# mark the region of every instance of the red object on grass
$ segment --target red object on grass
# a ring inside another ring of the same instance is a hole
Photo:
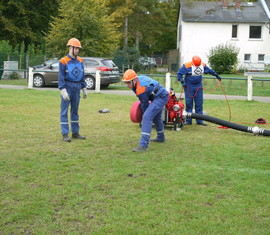
[[[140,101],[135,101],[131,107],[130,112],[130,117],[131,121],[137,123],[141,123],[142,119],[142,111],[140,105]]]
[[[229,127],[221,126],[217,127],[219,128],[226,129],[231,129]]]
[[[260,118],[256,120],[255,123],[260,124],[266,124],[266,120],[262,118]]]

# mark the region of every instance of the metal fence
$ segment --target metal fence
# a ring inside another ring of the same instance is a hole
[[[226,91],[230,91],[234,95],[242,95],[247,96],[247,100],[252,100],[252,96],[263,96],[270,97],[270,78],[270,73],[254,73],[246,72],[243,77],[222,77],[222,84]],[[181,87],[176,75],[172,75],[169,73],[162,74],[144,74],[158,81],[168,89],[173,87],[175,91],[180,91]],[[25,79],[25,85],[29,88],[33,88],[33,74],[31,69],[0,69],[0,71],[8,72],[13,73],[17,73],[22,75],[21,77]],[[218,82],[216,78],[212,76],[203,76],[203,83],[206,94],[207,93],[215,92],[212,94],[223,94],[224,91],[220,89],[216,90]],[[98,83],[99,79],[96,79],[96,92],[99,92],[100,86]],[[96,72],[95,78],[103,74],[99,71]],[[120,82],[117,86],[124,86],[124,84]],[[121,78],[123,74],[121,72],[120,76]]]

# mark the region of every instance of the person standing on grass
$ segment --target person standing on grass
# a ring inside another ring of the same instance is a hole
[[[180,67],[177,73],[178,79],[178,81],[180,81],[185,92],[186,107],[186,111],[191,113],[193,109],[193,102],[195,105],[195,113],[203,114],[203,94],[202,75],[203,73],[207,74],[209,73],[214,76],[220,81],[221,81],[221,77],[213,70],[208,67],[205,63],[202,63],[201,58],[198,56],[193,56],[191,62],[189,62],[185,63],[182,67]],[[201,120],[197,119],[196,121],[198,125],[201,125],[206,126],[208,125]],[[192,125],[192,119],[190,118],[189,117],[186,121],[185,125]],[[184,75],[184,80],[183,78]]]
[[[71,122],[72,138],[84,140],[87,138],[80,135],[79,132],[79,118],[78,111],[80,99],[80,90],[82,89],[84,99],[88,98],[87,97],[87,91],[85,79],[84,74],[84,69],[83,60],[78,55],[80,48],[82,48],[79,40],[75,38],[71,38],[67,44],[69,51],[68,55],[62,58],[59,63],[58,85],[61,95],[61,104],[60,121],[63,138],[61,139],[65,142],[71,142],[71,139],[69,137],[69,132],[68,111],[70,105],[70,118]]]
[[[163,121],[161,116],[162,114],[162,110],[168,101],[169,94],[163,86],[156,81],[146,76],[137,76],[136,72],[132,69],[128,69],[124,74],[122,80],[127,86],[128,88],[132,89],[140,101],[140,106],[143,114],[142,118],[141,129],[141,136],[138,148],[133,149],[133,152],[140,152],[147,151],[151,133],[152,127],[153,122],[156,128],[157,133],[157,137],[155,139],[151,139],[151,141],[156,142],[165,142],[164,127]]]

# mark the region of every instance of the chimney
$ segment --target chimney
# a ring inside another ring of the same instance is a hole
[[[240,10],[241,4],[241,0],[236,0],[235,2],[235,6],[236,10]]]
[[[228,5],[228,0],[221,0],[222,6],[223,9],[227,9]]]

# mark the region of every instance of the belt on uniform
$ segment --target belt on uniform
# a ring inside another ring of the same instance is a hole
[[[157,94],[161,87],[159,86],[156,90],[152,91],[152,92],[149,97],[149,100],[152,101],[153,101],[154,98],[156,94]]]
[[[156,95],[160,89],[160,86],[157,86],[159,87],[150,94],[155,95]]]
[[[64,80],[69,82],[76,83],[81,83],[83,81],[73,81],[66,79]]]

